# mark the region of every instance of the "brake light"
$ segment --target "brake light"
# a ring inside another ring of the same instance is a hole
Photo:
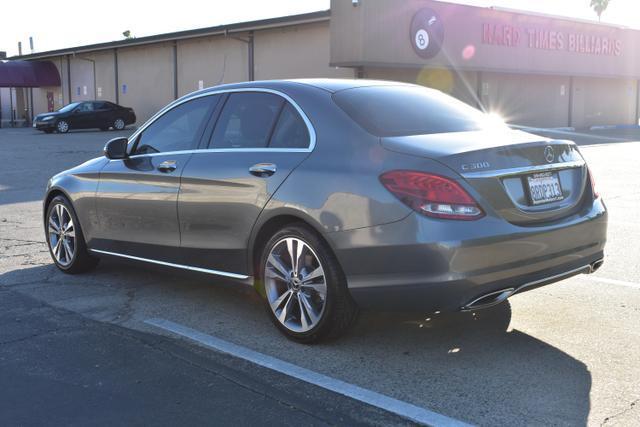
[[[597,199],[599,197],[599,193],[597,191],[594,178],[590,168],[587,168],[593,196],[594,196],[594,199]]]
[[[429,216],[438,218],[464,220],[475,220],[483,217],[484,213],[475,200],[454,180],[437,175],[414,171],[398,170],[384,173],[380,177],[381,184],[404,203],[419,213]]]

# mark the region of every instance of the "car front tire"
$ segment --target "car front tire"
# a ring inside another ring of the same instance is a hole
[[[51,256],[56,266],[65,273],[74,274],[88,271],[94,268],[98,264],[99,259],[91,256],[88,251],[80,225],[74,210],[70,202],[66,197],[60,195],[53,198],[47,208],[45,223],[45,230],[48,248]]]
[[[56,129],[58,132],[59,133],[67,133],[69,130],[69,123],[64,120],[60,120],[56,125]]]
[[[265,246],[261,257],[260,270],[264,285],[266,309],[272,321],[284,335],[295,341],[308,344],[338,337],[347,331],[357,316],[357,307],[347,288],[346,280],[337,259],[328,246],[310,227],[302,223],[288,226],[275,233]]]

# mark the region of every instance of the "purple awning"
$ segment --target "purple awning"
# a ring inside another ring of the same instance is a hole
[[[33,87],[60,86],[60,75],[55,65],[50,61],[8,61],[4,62],[0,61],[0,87]]]

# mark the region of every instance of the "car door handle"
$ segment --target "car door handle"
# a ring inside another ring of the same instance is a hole
[[[177,168],[176,161],[170,160],[163,162],[159,164],[157,168],[159,171],[167,173],[172,172]]]
[[[273,175],[277,170],[276,165],[271,163],[259,163],[254,165],[249,168],[249,172],[254,175],[260,177],[267,177]]]

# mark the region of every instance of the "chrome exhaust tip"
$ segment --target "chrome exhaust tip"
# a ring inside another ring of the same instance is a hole
[[[504,301],[508,298],[515,292],[515,288],[508,288],[488,293],[483,295],[473,300],[462,307],[460,311],[469,311],[488,308],[499,304]]]
[[[590,269],[589,273],[593,273],[599,269],[603,264],[604,263],[604,259],[603,258],[594,262],[590,265]]]

